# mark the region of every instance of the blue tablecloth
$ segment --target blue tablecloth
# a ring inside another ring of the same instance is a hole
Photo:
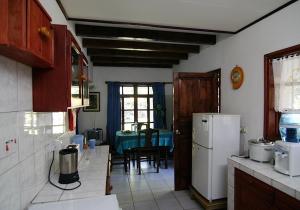
[[[117,131],[116,134],[115,146],[116,150],[119,154],[123,154],[123,150],[131,148],[134,148],[138,146],[138,135],[136,132],[132,132],[128,134],[122,133],[122,131]],[[173,143],[173,135],[171,131],[164,130],[160,130],[159,139],[159,145],[162,146],[168,146],[170,147],[170,151],[172,151],[174,146]],[[145,140],[142,134],[141,139],[141,143],[144,144]],[[155,135],[153,137],[153,141],[156,141],[156,137],[154,137]]]

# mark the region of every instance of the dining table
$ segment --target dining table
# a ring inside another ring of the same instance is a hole
[[[124,150],[134,148],[138,146],[138,132],[134,131],[117,131],[116,134],[115,142],[115,146],[117,153],[122,154]],[[170,150],[170,152],[172,152],[174,147],[173,138],[173,132],[168,130],[159,130],[159,146],[169,146]],[[145,135],[141,133],[141,144],[143,145],[145,142]],[[152,138],[153,144],[155,144],[157,140],[155,134]]]

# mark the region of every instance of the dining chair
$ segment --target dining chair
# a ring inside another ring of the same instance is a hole
[[[159,139],[159,130],[155,129],[153,129],[147,128],[149,129],[140,130],[138,133],[138,146],[133,150],[136,158],[137,163],[137,167],[139,175],[141,174],[141,162],[144,158],[148,161],[154,160],[154,168],[155,166],[155,161],[156,163],[156,172],[159,173],[160,159]],[[142,143],[142,134],[144,134],[145,141],[143,145]],[[156,141],[153,141],[154,134],[156,134]]]
[[[159,146],[160,154],[160,160],[158,161],[164,161],[165,169],[169,168],[168,167],[168,157],[170,149],[170,147],[168,146]]]

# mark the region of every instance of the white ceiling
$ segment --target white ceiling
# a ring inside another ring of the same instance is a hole
[[[62,3],[69,17],[74,18],[78,18],[102,20],[140,23],[145,24],[153,24],[171,26],[188,27],[202,29],[229,31],[236,31],[241,28],[288,2],[288,0],[61,0]]]

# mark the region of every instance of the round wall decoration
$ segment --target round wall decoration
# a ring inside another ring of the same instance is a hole
[[[244,73],[242,68],[238,66],[236,66],[232,69],[231,74],[231,81],[233,89],[239,89],[241,86],[244,80]]]

